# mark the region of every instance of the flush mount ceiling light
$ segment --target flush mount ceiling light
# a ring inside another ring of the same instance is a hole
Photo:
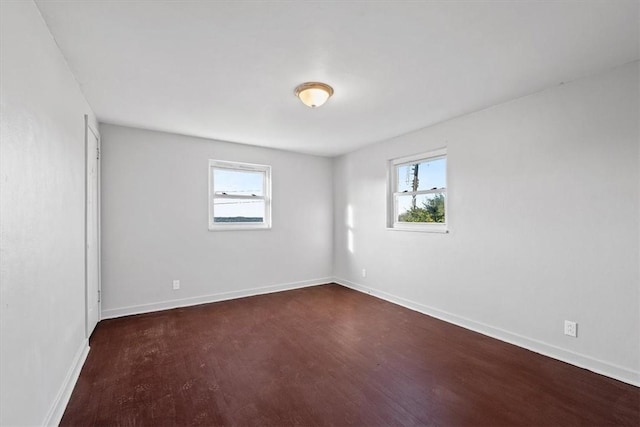
[[[314,108],[318,107],[324,104],[334,92],[332,87],[324,83],[316,82],[306,82],[296,87],[295,94],[303,103],[309,107]]]

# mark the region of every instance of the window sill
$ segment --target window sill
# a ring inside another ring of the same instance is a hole
[[[209,225],[208,230],[211,231],[235,231],[266,230],[270,230],[272,225],[262,224],[258,225],[234,224],[229,224],[227,225]]]
[[[431,225],[419,225],[415,226],[399,225],[395,225],[392,227],[387,227],[386,230],[393,231],[417,232],[430,233],[448,234],[449,230],[446,225],[435,226]]]

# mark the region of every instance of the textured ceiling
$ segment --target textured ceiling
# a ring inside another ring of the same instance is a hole
[[[637,0],[579,1],[440,1],[409,2],[301,1],[230,2],[182,1],[93,1],[36,1],[39,9],[100,121],[329,156],[341,154],[381,140],[638,59],[638,4]],[[312,80],[327,82],[335,88],[335,95],[320,109],[307,109],[292,93],[297,84]]]

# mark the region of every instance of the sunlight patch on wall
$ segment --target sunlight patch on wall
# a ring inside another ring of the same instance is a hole
[[[347,247],[350,253],[354,253],[354,247],[353,224],[353,209],[351,205],[348,205],[346,209],[346,214],[347,236]]]

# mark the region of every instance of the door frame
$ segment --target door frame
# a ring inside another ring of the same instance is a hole
[[[97,155],[97,164],[96,173],[97,183],[96,206],[97,216],[96,220],[97,232],[97,265],[98,281],[97,285],[98,289],[98,323],[101,319],[102,304],[101,285],[101,163],[100,159],[101,143],[100,133],[89,124],[89,117],[85,113],[84,118],[85,131],[84,134],[85,167],[84,180],[84,187],[85,191],[84,196],[84,276],[85,284],[84,288],[85,322],[85,335],[88,340],[93,330],[89,330],[89,310],[88,297],[89,289],[88,266],[88,192],[89,190],[87,184],[89,171],[88,167],[89,155]],[[95,136],[97,143],[97,153],[88,153],[89,136],[89,132]]]

